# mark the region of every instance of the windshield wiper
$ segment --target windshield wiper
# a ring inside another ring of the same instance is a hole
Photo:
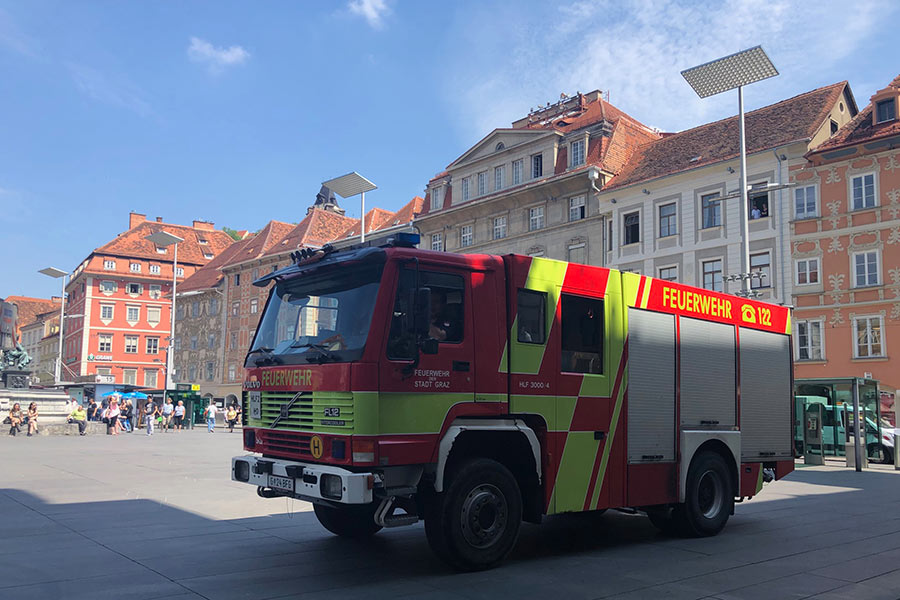
[[[277,356],[273,354],[273,348],[265,347],[261,347],[250,351],[247,356],[258,353],[265,353],[264,357],[259,358],[254,361],[257,366],[267,363],[282,364],[283,361]]]
[[[291,348],[312,348],[320,353],[320,357],[306,357],[309,362],[319,361],[324,363],[324,359],[335,361],[339,360],[339,357],[328,350],[323,344],[312,343],[296,344],[291,344]]]

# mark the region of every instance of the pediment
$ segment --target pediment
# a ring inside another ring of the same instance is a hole
[[[561,135],[556,131],[543,129],[495,129],[456,160],[448,166],[448,170],[491,156],[494,156],[511,149],[542,138]]]

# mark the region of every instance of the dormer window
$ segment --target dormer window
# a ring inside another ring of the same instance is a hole
[[[880,123],[895,120],[896,118],[896,98],[891,98],[876,102],[875,110],[876,112],[876,123]]]
[[[198,243],[202,245],[208,245],[208,240],[203,238],[198,238]]]
[[[835,120],[831,119],[830,122],[830,135],[834,135],[838,132],[839,128],[838,124]]]
[[[166,254],[167,251],[165,247],[156,246],[156,252],[159,254]]]
[[[570,166],[574,167],[582,165],[585,163],[585,142],[582,138],[581,140],[577,140],[571,143],[571,162]]]

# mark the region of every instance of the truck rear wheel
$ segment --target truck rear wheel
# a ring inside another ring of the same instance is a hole
[[[734,501],[734,494],[728,467],[725,461],[719,454],[712,452],[702,452],[693,460],[687,476],[685,495],[685,503],[674,507],[672,516],[679,531],[690,536],[710,536],[718,534],[724,527],[733,509]]]
[[[432,549],[442,560],[461,570],[478,570],[490,568],[505,559],[516,543],[522,518],[523,505],[520,489],[512,473],[502,464],[490,459],[475,459],[462,464],[455,472],[444,493],[435,495],[427,502],[425,526],[427,538]]]
[[[321,525],[334,534],[342,537],[358,539],[369,537],[378,532],[382,528],[373,521],[378,503],[373,503],[365,505],[345,505],[336,507],[314,504],[314,512]]]

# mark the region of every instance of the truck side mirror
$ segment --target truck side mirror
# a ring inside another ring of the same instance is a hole
[[[430,288],[418,288],[416,292],[414,310],[415,335],[424,337],[427,336],[430,328],[431,312],[431,292]]]
[[[439,345],[438,340],[432,338],[428,338],[423,340],[420,345],[422,353],[428,355],[433,355],[438,353]]]

